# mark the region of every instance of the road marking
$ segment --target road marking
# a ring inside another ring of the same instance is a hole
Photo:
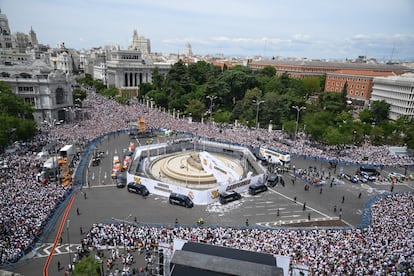
[[[292,218],[299,217],[301,216],[299,215],[289,215],[287,216],[281,216],[281,218],[289,218],[294,217]]]
[[[329,218],[330,218],[330,216],[320,211],[308,206],[306,206],[306,208],[315,212],[324,217]],[[293,199],[278,192],[272,189],[267,190],[269,191],[279,195],[289,200],[292,200],[293,202]],[[352,224],[349,223],[344,220],[341,221],[343,222],[351,227],[353,227]],[[296,200],[296,203],[300,204],[304,204],[302,203]]]

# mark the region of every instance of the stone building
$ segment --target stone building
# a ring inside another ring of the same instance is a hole
[[[23,98],[25,102],[32,104],[34,108],[34,118],[37,123],[46,123],[52,125],[62,121],[68,121],[74,118],[74,114],[75,110],[72,109],[73,103],[71,81],[69,75],[60,70],[56,70],[41,60],[34,60],[34,61],[11,65],[0,64],[0,80],[11,85],[14,93]]]
[[[400,76],[378,77],[373,78],[373,88],[371,100],[374,101],[378,101],[383,100],[389,104],[390,104],[390,110],[389,117],[391,120],[395,120],[402,116],[407,116],[412,119],[414,116],[414,73],[407,73]]]

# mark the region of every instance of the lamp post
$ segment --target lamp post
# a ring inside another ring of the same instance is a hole
[[[252,100],[252,103],[256,105],[257,105],[256,116],[256,129],[258,129],[259,125],[258,119],[259,115],[259,108],[260,104],[264,103],[264,101],[262,100],[258,101],[256,100]]]
[[[298,130],[298,125],[300,112],[301,110],[305,110],[307,108],[304,106],[299,106],[301,107],[296,106],[292,106],[293,109],[297,110],[296,126],[295,135],[295,136],[294,140],[296,141],[297,134]]]
[[[71,257],[70,245],[69,232],[69,226],[70,220],[67,220],[66,226],[67,234],[68,246],[69,262],[70,271],[72,270]]]
[[[212,120],[212,113],[213,101],[218,98],[218,97],[214,95],[215,96],[211,95],[207,95],[209,96],[206,96],[206,98],[210,99],[210,109],[209,107],[210,123]]]

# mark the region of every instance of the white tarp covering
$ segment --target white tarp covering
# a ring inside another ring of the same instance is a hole
[[[209,173],[213,174],[215,178],[216,178],[218,183],[222,184],[223,183],[230,183],[239,180],[240,176],[232,169],[228,167],[220,160],[209,153],[205,151],[199,153],[200,158],[203,169],[208,173]]]

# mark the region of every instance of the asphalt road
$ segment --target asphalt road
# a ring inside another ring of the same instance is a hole
[[[241,200],[224,205],[217,203],[206,206],[196,206],[191,209],[170,205],[167,198],[152,194],[146,198],[130,193],[124,188],[117,188],[110,177],[113,155],[119,155],[122,159],[122,154],[128,147],[130,139],[127,135],[122,134],[103,141],[96,150],[105,153],[100,165],[95,167],[90,167],[87,177],[89,185],[77,193],[74,203],[68,215],[70,221],[68,231],[65,227],[62,236],[62,242],[54,256],[49,271],[49,275],[63,275],[63,271],[57,271],[57,261],[64,265],[69,263],[68,248],[74,251],[82,239],[80,227],[84,233],[95,223],[106,222],[113,220],[130,222],[169,225],[174,225],[177,218],[179,224],[194,225],[199,217],[203,217],[206,225],[215,225],[245,227],[247,219],[250,226],[276,227],[287,224],[312,220],[328,220],[337,219],[339,215],[339,209],[342,208],[342,218],[345,223],[356,227],[361,221],[361,214],[365,200],[373,196],[390,190],[390,184],[367,183],[353,184],[345,179],[344,184],[331,187],[326,186],[322,189],[311,186],[308,191],[304,191],[304,182],[298,178],[292,183],[293,176],[290,172],[283,174],[285,186],[279,185],[253,197],[243,192]],[[45,261],[51,245],[56,238],[58,226],[57,224],[44,244],[39,244],[36,251],[31,253],[9,270],[25,275],[41,275]],[[293,158],[292,163],[297,168],[306,168],[313,165],[334,175],[334,170],[329,168],[328,164],[309,160]],[[414,187],[413,182],[397,183],[394,188],[394,192],[405,191],[412,191]],[[356,167],[342,167],[343,171],[351,174],[355,172]],[[337,211],[333,212],[336,204]],[[357,197],[361,192],[361,198]],[[306,206],[304,211],[304,202]]]

